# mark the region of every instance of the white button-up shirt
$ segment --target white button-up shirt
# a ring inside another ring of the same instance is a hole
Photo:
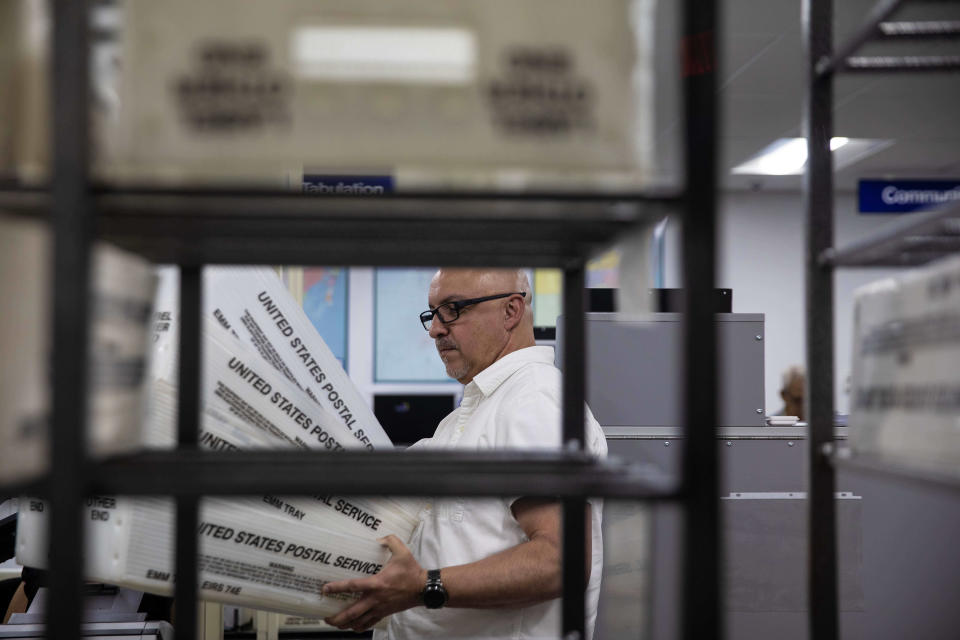
[[[453,448],[473,450],[558,448],[562,445],[561,408],[561,373],[554,365],[554,350],[549,347],[529,347],[508,354],[477,375],[465,387],[461,405],[440,423],[433,437],[421,440],[412,446],[420,448]],[[420,514],[421,522],[413,534],[409,547],[422,567],[429,569],[472,563],[528,540],[510,511],[515,498],[491,498],[487,499],[439,499],[429,502]],[[555,599],[529,607],[505,609],[477,609],[449,608],[429,610],[421,606],[390,616],[387,631],[376,631],[374,639],[419,640],[426,638],[489,638],[506,639],[559,638],[561,634],[561,600]],[[592,500],[592,563],[586,603],[588,640],[592,635],[596,615],[602,568],[601,500]],[[587,451],[601,457],[606,456],[607,448],[602,430],[588,410],[585,428]]]

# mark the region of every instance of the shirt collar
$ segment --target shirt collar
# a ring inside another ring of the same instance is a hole
[[[541,363],[554,365],[554,348],[545,346],[534,346],[520,349],[510,353],[496,361],[475,376],[465,389],[465,394],[469,394],[471,384],[486,397],[490,396],[502,383],[523,366],[529,363]]]

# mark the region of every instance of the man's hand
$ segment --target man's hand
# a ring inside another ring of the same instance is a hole
[[[422,569],[404,543],[393,534],[377,540],[391,551],[392,556],[382,570],[374,576],[328,583],[323,587],[322,594],[351,593],[361,593],[361,598],[336,615],[326,618],[325,622],[341,629],[351,629],[359,632],[371,628],[383,618],[393,613],[411,608],[420,604],[419,596],[426,583],[426,571]]]

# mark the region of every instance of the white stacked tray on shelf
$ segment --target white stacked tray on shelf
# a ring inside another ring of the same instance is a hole
[[[635,180],[643,177],[647,160],[637,147],[650,125],[647,102],[651,60],[635,27],[653,3],[630,0],[599,0],[586,4],[577,0],[413,0],[397,4],[368,0],[286,0],[269,4],[245,3],[241,12],[228,0],[199,3],[179,0],[156,8],[150,3],[127,3],[125,20],[121,98],[127,109],[120,128],[119,156],[108,164],[126,172],[184,177],[197,174],[246,175],[277,182],[285,177],[278,167],[291,168],[297,178],[304,174],[384,174],[397,177],[397,187],[461,183],[493,186],[497,174],[532,177],[544,169],[554,171],[563,185],[592,171],[624,172]]]
[[[49,79],[46,66],[49,61],[50,23],[46,3],[41,0],[4,0],[0,5],[0,85],[3,89],[0,93],[0,175],[15,176],[28,180],[39,178],[48,161],[48,147],[49,93],[46,84]]]
[[[0,95],[0,175],[13,173],[15,169],[15,137],[14,116],[17,107],[16,94],[12,89],[17,81],[18,51],[16,44],[20,30],[18,17],[19,8],[16,3],[8,1],[0,4],[0,87],[6,88]]]
[[[861,288],[856,294],[851,410],[849,421],[849,443],[853,451],[868,454],[910,467],[948,474],[960,478],[960,256],[954,256],[908,272],[904,275],[875,282]]]
[[[43,0],[3,0],[0,4],[0,99],[0,175],[15,178],[24,184],[45,185],[50,175],[51,147],[50,125],[52,112],[51,94],[52,24],[50,3]],[[98,37],[92,39],[90,48],[91,94],[90,104],[91,142],[96,157],[110,157],[117,154],[110,147],[118,143],[117,129],[121,104],[117,95],[119,80],[117,75],[119,43],[109,37],[109,26],[118,10],[116,3],[104,3],[91,6],[91,22],[96,25]]]
[[[652,589],[651,533],[654,519],[647,507],[638,503],[613,500],[605,500],[603,506],[603,579],[600,598],[598,620],[602,621],[604,636],[609,639],[636,636],[637,630],[647,628],[650,623],[647,618]]]
[[[94,68],[95,172],[100,179],[175,184],[230,180],[320,194],[365,195],[395,188],[538,189],[637,189],[650,179],[653,160],[653,18],[656,0],[484,0],[408,0],[399,4],[374,0],[283,0],[273,3],[173,0],[161,4],[132,2],[118,4],[121,47],[116,62]],[[42,62],[49,54],[49,21],[40,12],[38,49],[21,76],[34,79],[18,106],[18,128],[36,132],[24,139],[20,162],[36,176],[47,162],[47,72]]]
[[[0,482],[31,479],[49,470],[49,437],[51,344],[52,318],[51,238],[45,223],[0,215],[0,351],[4,354],[0,369]],[[142,444],[143,391],[148,347],[148,332],[155,282],[152,266],[144,260],[101,243],[94,245],[91,262],[89,399],[87,448],[93,458],[137,450]]]

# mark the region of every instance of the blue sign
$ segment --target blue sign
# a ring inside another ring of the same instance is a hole
[[[860,180],[859,185],[859,211],[863,213],[906,213],[952,203],[960,203],[960,180]]]
[[[394,189],[394,178],[390,176],[363,175],[321,174],[303,174],[302,190],[304,194],[311,195],[340,196],[377,196],[392,193]]]

